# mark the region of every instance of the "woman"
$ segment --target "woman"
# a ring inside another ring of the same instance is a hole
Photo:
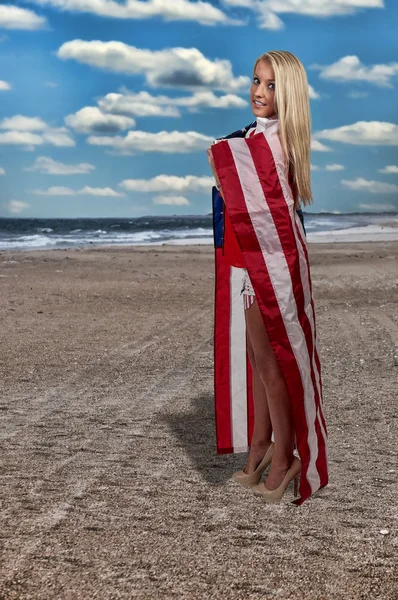
[[[251,108],[256,118],[255,126],[248,128],[243,139],[219,139],[206,151],[220,193],[224,201],[224,258],[229,264],[243,269],[242,291],[246,328],[247,351],[252,369],[252,385],[254,409],[254,422],[248,459],[245,469],[234,474],[235,481],[251,486],[269,502],[278,502],[292,479],[300,479],[300,498],[293,502],[297,505],[328,483],[327,460],[327,431],[322,409],[322,386],[316,334],[315,316],[304,228],[299,215],[299,197],[304,206],[312,202],[310,178],[310,109],[307,77],[302,63],[288,51],[271,51],[260,56],[255,62],[250,93]],[[270,465],[265,483],[259,483],[262,473]]]

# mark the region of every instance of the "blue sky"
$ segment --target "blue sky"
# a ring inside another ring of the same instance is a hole
[[[314,201],[309,211],[361,212],[398,210],[398,136],[396,91],[398,78],[397,35],[398,3],[393,0],[230,0],[201,2],[190,0],[25,0],[0,3],[0,217],[132,217],[144,215],[201,214],[210,213],[213,179],[205,152],[212,140],[250,123],[254,118],[248,100],[253,63],[260,54],[272,49],[287,49],[299,57],[307,71],[310,87],[313,134],[312,179]]]

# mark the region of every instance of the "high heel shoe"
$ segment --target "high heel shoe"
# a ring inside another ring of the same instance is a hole
[[[259,484],[252,488],[255,493],[261,495],[265,498],[267,502],[272,502],[274,503],[279,502],[283,495],[291,480],[293,479],[295,480],[294,491],[294,495],[297,496],[298,486],[298,480],[301,469],[302,464],[300,459],[295,456],[290,467],[287,472],[282,482],[279,487],[274,490],[268,490],[263,483]]]
[[[274,450],[274,442],[271,443],[266,453],[261,461],[253,473],[249,474],[245,473],[243,470],[235,472],[233,475],[233,479],[239,483],[243,485],[250,486],[258,484],[261,478],[263,472],[270,463],[271,462]]]

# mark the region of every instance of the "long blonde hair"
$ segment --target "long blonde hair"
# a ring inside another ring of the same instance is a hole
[[[307,75],[303,65],[297,57],[288,51],[273,50],[266,53],[257,58],[253,70],[253,74],[259,61],[267,61],[273,68],[275,79],[275,98],[274,103],[279,122],[279,135],[282,148],[284,152],[288,167],[293,177],[293,186],[296,206],[299,204],[298,196],[304,205],[311,204],[312,200],[310,169],[311,137],[311,117],[310,112],[309,89]]]

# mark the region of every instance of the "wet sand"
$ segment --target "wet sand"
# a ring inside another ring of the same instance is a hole
[[[0,445],[1,457],[0,600],[91,600],[179,598],[183,599],[390,600],[398,598],[398,309],[398,242],[309,244],[323,375],[324,410],[329,433],[329,485],[301,506],[292,505],[292,487],[279,505],[270,505],[230,480],[231,473],[244,465],[245,455],[218,456],[215,452],[213,397],[213,251],[212,247],[175,246],[0,252],[1,322],[0,356],[3,393],[0,402]]]

